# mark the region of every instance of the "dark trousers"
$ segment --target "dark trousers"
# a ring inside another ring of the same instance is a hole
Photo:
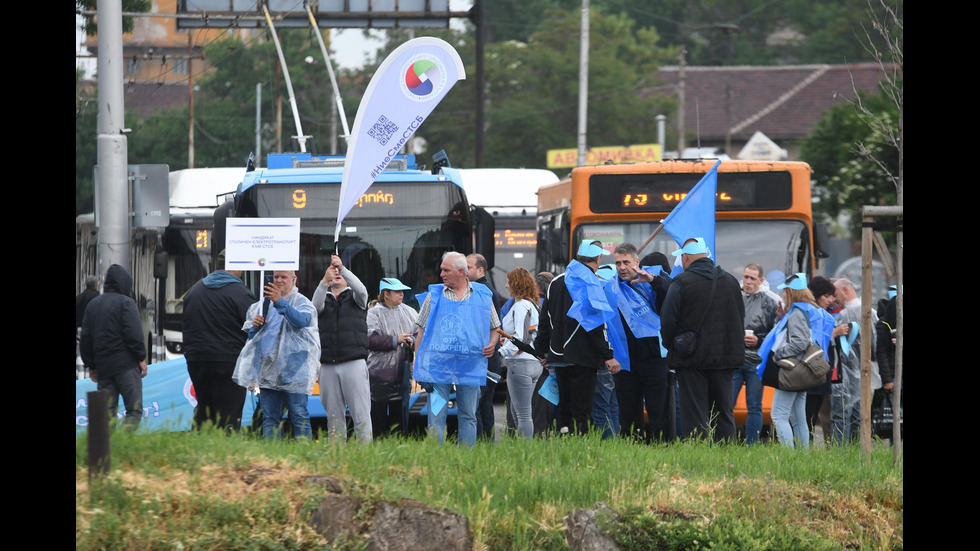
[[[481,394],[476,413],[477,421],[477,438],[490,441],[494,440],[494,426],[495,422],[493,404],[493,400],[497,383],[492,381],[488,378],[486,382],[486,386],[481,387]],[[488,360],[488,371],[499,375],[504,371],[500,361],[499,353],[495,352]]]
[[[371,400],[371,418],[373,434],[375,439],[388,435],[393,431],[403,433],[406,429],[407,425],[402,414],[402,400],[394,400],[382,402]]]
[[[139,365],[108,377],[98,375],[97,389],[109,393],[109,400],[110,418],[117,417],[119,396],[122,395],[126,411],[123,423],[129,429],[135,429],[139,424],[143,416],[142,403],[142,381],[141,370]]]
[[[621,371],[614,375],[616,393],[619,406],[621,435],[643,439],[647,442],[653,441],[663,441],[667,438],[668,410],[669,401],[667,372],[668,368],[666,358],[637,358],[631,360],[631,371]],[[649,419],[649,431],[646,430],[644,419],[644,406]]]
[[[555,366],[559,395],[559,417],[558,424],[560,429],[566,427],[572,432],[583,434],[588,432],[594,400],[597,377],[597,368],[575,365]]]
[[[733,374],[735,367],[728,369],[678,369],[676,374],[679,386],[679,396],[681,433],[680,437],[684,439],[691,437],[702,439],[713,433],[714,441],[732,440],[736,434],[732,400]]]
[[[238,432],[241,426],[241,419],[246,396],[246,389],[235,383],[231,378],[235,368],[235,361],[195,361],[187,360],[188,370],[198,404],[194,414],[194,425],[199,430],[207,421],[218,427]]]

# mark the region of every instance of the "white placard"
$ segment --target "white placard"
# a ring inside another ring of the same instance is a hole
[[[299,270],[299,252],[300,218],[228,218],[226,228],[226,269],[251,271]]]

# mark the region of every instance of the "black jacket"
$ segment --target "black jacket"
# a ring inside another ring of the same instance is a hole
[[[535,349],[547,351],[548,362],[565,363],[599,369],[603,367],[606,361],[613,358],[613,352],[606,337],[604,325],[587,332],[577,320],[566,315],[574,302],[565,284],[565,274],[561,274],[553,279],[549,287],[545,301],[542,307],[535,344]]]
[[[321,363],[334,364],[359,359],[367,359],[369,352],[369,343],[366,319],[367,311],[358,306],[352,289],[348,288],[335,297],[333,293],[327,292],[324,301],[323,309],[318,318],[318,323],[321,345]]]
[[[235,363],[247,339],[247,332],[242,330],[249,306],[256,302],[255,296],[238,278],[222,270],[217,270],[192,286],[183,298],[183,319],[182,326],[184,353],[188,361],[230,362]]]
[[[82,293],[76,296],[76,330],[82,327],[84,312],[89,302],[100,295],[96,289],[86,288]]]
[[[877,337],[876,358],[878,363],[880,376],[883,383],[894,382],[894,378],[896,359],[896,345],[891,341],[897,329],[897,301],[894,297],[890,299],[884,299],[879,302],[877,310],[879,318],[877,324]]]
[[[132,289],[132,278],[123,267],[114,264],[106,272],[103,294],[91,300],[85,310],[82,327],[80,353],[86,366],[97,371],[99,377],[107,378],[137,366],[147,356],[141,321],[135,301],[129,296]]]
[[[691,263],[686,270],[675,278],[668,291],[661,314],[661,334],[665,346],[668,350],[668,362],[672,369],[732,369],[742,366],[745,360],[744,335],[744,306],[738,281],[708,258],[701,258]],[[672,349],[674,336],[696,329],[703,315],[704,320],[697,334],[697,344],[694,354],[686,358],[679,358]],[[710,302],[712,279],[717,274],[717,284]]]

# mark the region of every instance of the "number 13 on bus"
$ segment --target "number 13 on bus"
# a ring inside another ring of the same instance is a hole
[[[587,239],[599,239],[609,255],[619,243],[627,242],[640,246],[693,187],[717,161],[710,160],[676,160],[657,162],[579,167],[572,170],[571,178],[540,188],[538,196],[538,221],[537,269],[560,273],[573,256],[573,246]],[[726,161],[719,165],[716,201],[716,262],[740,280],[745,264],[754,263],[762,265],[774,287],[788,274],[803,272],[812,275],[818,258],[826,257],[826,237],[822,225],[814,226],[812,215],[810,166],[801,162]],[[669,256],[679,246],[662,230],[640,253],[641,257],[656,250]]]

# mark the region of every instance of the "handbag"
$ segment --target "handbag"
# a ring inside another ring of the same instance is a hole
[[[825,383],[827,374],[832,369],[825,356],[823,349],[812,340],[806,350],[798,357],[785,358],[775,361],[779,368],[778,377],[780,389],[788,391],[803,391]],[[809,318],[807,314],[806,318],[809,326]]]
[[[874,390],[871,409],[871,419],[872,433],[882,439],[889,439],[893,438],[894,410],[893,405],[893,393],[882,389]],[[904,413],[902,404],[900,402],[898,410],[898,420],[900,428],[900,436],[904,439]]]
[[[778,368],[779,389],[788,391],[803,391],[825,383],[827,374],[830,370],[830,366],[824,356],[824,352],[818,344],[812,342],[799,358],[795,357],[785,358],[776,361]]]
[[[687,331],[674,336],[672,352],[679,358],[686,358],[694,354],[697,347],[697,334],[710,307],[715,290],[718,277],[718,272],[716,268],[714,275],[708,301],[696,328],[692,331]]]

